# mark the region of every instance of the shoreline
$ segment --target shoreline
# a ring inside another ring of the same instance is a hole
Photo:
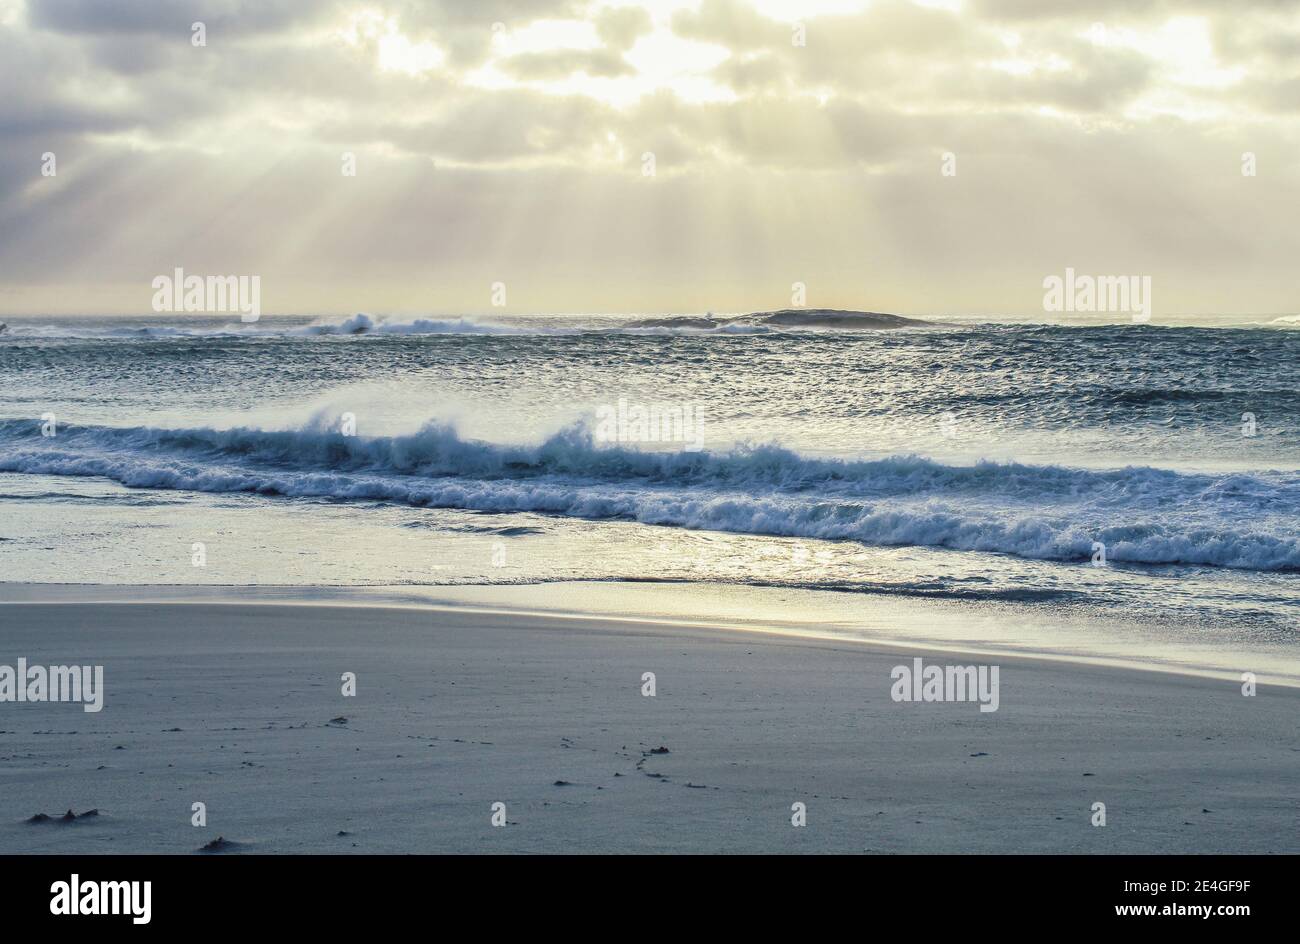
[[[30,602],[0,607],[9,654],[36,664],[92,663],[105,665],[104,710],[90,715],[72,704],[0,704],[0,848],[16,852],[192,852],[221,835],[225,852],[1169,852],[1296,853],[1294,787],[1300,768],[1295,729],[1300,690],[1261,684],[1256,697],[1243,697],[1236,682],[1002,654],[999,709],[985,713],[973,702],[906,703],[891,699],[891,671],[919,653],[877,642],[810,638],[659,621],[328,602]],[[791,828],[793,803],[806,804],[807,827]],[[506,803],[506,828],[490,824],[495,802]],[[191,826],[194,802],[206,804],[207,826]],[[1107,826],[1091,825],[1095,802],[1107,804]],[[356,674],[356,696],[340,693],[342,673]],[[63,809],[99,814],[62,824]],[[655,672],[656,694],[643,695],[644,672]],[[938,650],[919,654],[932,665],[948,658]]]
[[[605,581],[560,581],[518,584],[403,585],[48,584],[0,582],[0,607],[30,603],[147,603],[370,607],[465,611],[479,614],[671,625],[877,647],[885,651],[933,652],[994,658],[1018,658],[1240,682],[1243,672],[1250,671],[1261,683],[1300,688],[1300,656],[1286,648],[1248,653],[1220,645],[1219,650],[1191,650],[1200,661],[1190,661],[1183,640],[1156,652],[1133,640],[1129,651],[1114,650],[1113,639],[1092,643],[1077,636],[1101,628],[1122,633],[1131,628],[1110,615],[1062,613],[1016,604],[989,605],[970,601],[863,595],[829,590],[789,590],[726,584]],[[1026,625],[1007,636],[1006,625],[1020,620]],[[1211,661],[1228,651],[1236,664]],[[843,605],[819,607],[808,602],[829,600]],[[739,607],[716,595],[720,592],[740,601]]]

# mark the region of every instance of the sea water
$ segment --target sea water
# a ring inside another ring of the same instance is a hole
[[[1150,620],[1162,634],[1214,634],[1241,644],[1293,645],[1300,605],[1300,334],[1288,319],[1190,324],[1042,324],[947,320],[875,331],[748,319],[594,317],[264,317],[256,323],[180,314],[158,318],[21,318],[0,335],[0,580],[49,583],[421,586],[630,580],[808,590],[840,594],[984,601]]]

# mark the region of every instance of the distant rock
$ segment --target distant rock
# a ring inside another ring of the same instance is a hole
[[[861,329],[889,329],[913,326],[927,326],[936,324],[936,322],[892,314],[849,310],[825,309],[785,309],[772,312],[756,313],[748,317],[768,324],[786,326],[827,327]]]
[[[694,328],[707,330],[716,328],[723,324],[736,320],[732,318],[717,319],[706,317],[676,316],[667,316],[667,317],[643,319],[632,323],[630,327],[643,328]]]
[[[628,326],[633,328],[660,329],[731,330],[727,333],[763,332],[768,328],[828,328],[856,330],[887,330],[910,327],[943,326],[944,322],[878,312],[832,309],[783,309],[736,316],[666,316],[633,321]]]
[[[71,823],[81,819],[92,818],[100,816],[98,808],[94,808],[77,815],[71,808],[56,819],[58,823]],[[53,817],[44,813],[37,813],[27,819],[26,822],[34,824],[56,821]]]

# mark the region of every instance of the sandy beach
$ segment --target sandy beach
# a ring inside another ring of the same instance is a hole
[[[1295,788],[1300,770],[1300,688],[1265,684],[1245,698],[1238,681],[1008,655],[993,658],[862,642],[807,639],[666,622],[481,612],[474,608],[242,602],[234,589],[226,602],[0,603],[6,663],[103,665],[103,711],[86,713],[79,704],[0,703],[0,848],[7,852],[187,853],[222,836],[226,853],[646,852],[1099,853],[1300,853]],[[906,703],[891,699],[891,669],[918,656],[936,664],[998,664],[999,710],[982,713],[974,702]],[[343,696],[341,675],[355,672],[356,696]],[[206,804],[207,826],[192,826],[194,803]],[[795,803],[806,804],[806,827],[791,826]],[[505,803],[505,827],[492,826],[494,803]],[[1098,802],[1105,804],[1106,826],[1091,825]],[[654,673],[655,695],[642,694],[647,672]]]

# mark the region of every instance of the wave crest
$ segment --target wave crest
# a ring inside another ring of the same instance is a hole
[[[432,423],[411,435],[384,437],[345,436],[320,423],[296,430],[71,426],[44,440],[37,421],[0,421],[0,471],[105,477],[132,487],[376,500],[493,512],[536,512],[707,530],[853,541],[880,546],[916,545],[1065,561],[1087,561],[1100,541],[1112,562],[1203,565],[1264,570],[1300,570],[1300,543],[1293,526],[1300,500],[1300,476],[1192,474],[1144,467],[1098,470],[992,462],[952,466],[914,455],[855,461],[804,457],[777,445],[745,446],[726,452],[654,452],[594,444],[590,429],[579,423],[536,445],[505,445],[461,438],[452,426]]]

